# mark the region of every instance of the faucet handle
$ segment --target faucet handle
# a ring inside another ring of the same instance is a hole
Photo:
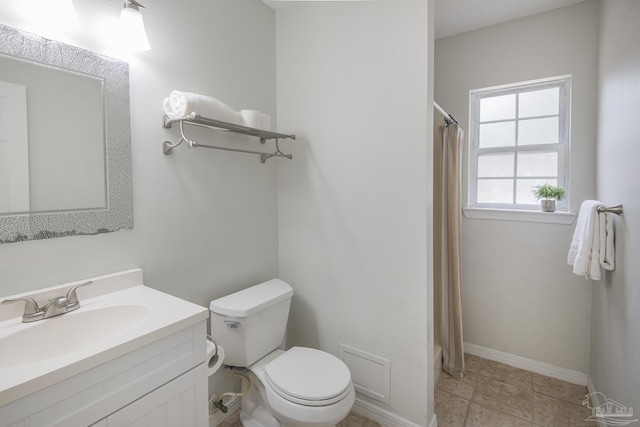
[[[24,298],[7,299],[1,302],[2,305],[21,301],[25,301],[25,305],[24,314],[21,320],[26,323],[41,319],[42,313],[37,303],[34,299],[27,297],[22,297]]]
[[[66,306],[68,311],[72,311],[80,307],[76,291],[78,287],[89,285],[93,283],[92,281],[87,281],[87,282],[77,285],[73,287],[67,292],[66,296],[67,302]]]

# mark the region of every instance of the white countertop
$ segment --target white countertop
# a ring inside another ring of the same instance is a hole
[[[92,331],[91,343],[72,352],[52,351],[52,356],[33,361],[25,356],[25,362],[13,363],[9,366],[0,366],[0,406],[6,404],[102,364],[207,319],[209,314],[206,308],[144,286],[142,282],[142,271],[137,269],[91,279],[95,283],[77,290],[81,306],[78,310],[55,317],[30,323],[21,323],[23,303],[0,306],[0,312],[4,312],[0,324],[0,353],[15,351],[2,339],[20,333],[45,322],[55,322],[59,319],[65,318],[59,325],[68,325],[73,318],[84,319],[89,310],[104,310],[116,306],[141,306],[144,315],[115,331],[104,331],[109,328],[108,322],[86,326]],[[65,291],[81,281],[18,295],[33,297],[41,307],[52,295],[64,295]],[[64,326],[50,328],[56,334],[65,334]],[[7,318],[6,308],[13,317]],[[43,345],[42,352],[47,353],[47,348]],[[18,310],[8,307],[19,306]],[[17,297],[11,296],[0,300]]]

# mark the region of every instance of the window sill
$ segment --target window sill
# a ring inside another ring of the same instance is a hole
[[[531,211],[519,210],[497,209],[473,208],[463,208],[464,217],[472,219],[500,220],[526,222],[561,224],[568,225],[572,224],[577,214],[566,212],[553,212]]]

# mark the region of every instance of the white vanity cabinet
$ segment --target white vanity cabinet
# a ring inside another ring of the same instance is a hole
[[[200,398],[204,389],[206,406],[206,381],[202,381],[207,375],[205,365],[200,366],[184,374],[106,418],[93,425],[99,427],[120,427],[124,426],[139,427],[167,427],[190,426],[208,426],[208,418],[201,413],[202,403]]]
[[[0,407],[0,426],[23,427],[49,426],[70,427],[98,426],[103,427],[125,426],[172,427],[208,427],[207,396],[207,376],[205,360],[206,347],[206,321],[195,324],[110,361]],[[154,337],[144,337],[149,341]]]
[[[79,309],[53,318],[25,324],[21,322],[21,312],[13,304],[0,310],[0,427],[84,427],[93,426],[208,427],[208,401],[206,361],[206,324],[209,312],[206,308],[144,286],[141,269],[135,269],[91,279],[93,285],[83,287]],[[64,293],[74,283],[18,295],[41,301]]]

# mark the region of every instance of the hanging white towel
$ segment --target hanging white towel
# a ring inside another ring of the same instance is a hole
[[[598,201],[592,200],[587,200],[582,203],[568,256],[568,264],[573,266],[573,272],[578,275],[582,275],[589,279],[596,280],[601,280],[601,266],[612,271],[614,264],[613,229],[608,213],[598,213],[597,208],[605,205]]]
[[[612,271],[615,267],[614,233],[613,226],[612,213],[598,213],[599,218],[600,244],[601,244],[600,253],[600,265],[607,270]]]

